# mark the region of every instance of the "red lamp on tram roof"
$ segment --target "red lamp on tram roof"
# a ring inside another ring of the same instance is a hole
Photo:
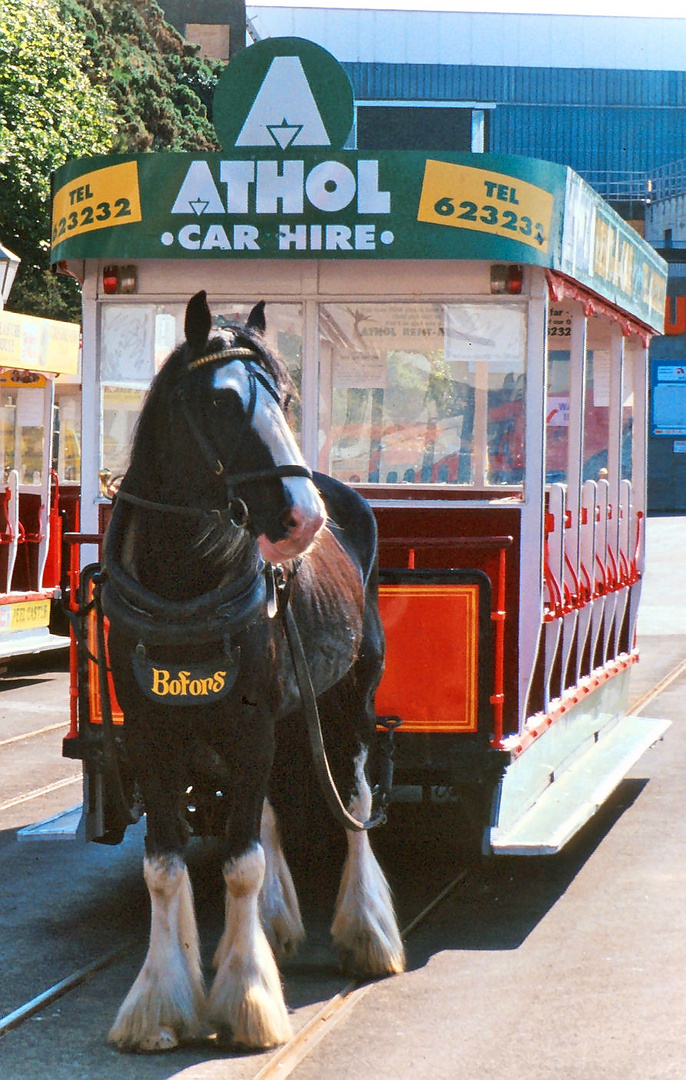
[[[493,264],[490,269],[491,293],[497,295],[520,295],[522,291],[524,271],[522,265],[516,264]]]
[[[120,266],[114,265],[108,265],[103,268],[103,291],[106,295],[121,294],[134,294],[137,290],[137,267],[133,265]]]
[[[103,270],[103,276],[102,281],[104,293],[108,295],[117,294],[119,283],[118,266],[106,266]]]

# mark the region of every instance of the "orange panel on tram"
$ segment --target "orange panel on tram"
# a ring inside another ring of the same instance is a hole
[[[376,697],[376,711],[379,716],[399,715],[403,722],[399,732],[476,732],[478,720],[478,677],[479,591],[477,585],[441,584],[381,584],[379,592],[379,604],[386,637],[386,669]]]

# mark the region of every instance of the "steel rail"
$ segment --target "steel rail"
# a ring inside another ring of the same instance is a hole
[[[23,803],[31,801],[70,785],[78,781],[82,781],[83,777],[82,772],[60,779],[44,786],[19,795],[0,803],[0,812],[10,809]]]
[[[662,693],[686,671],[686,657],[651,688],[647,691],[633,703],[627,711],[627,715],[636,715]]]
[[[0,741],[0,748],[12,744],[27,740],[46,733],[59,729],[67,730],[68,724],[67,720],[64,720],[27,732],[4,739]]]
[[[81,968],[53,985],[4,1017],[0,1021],[0,1037],[4,1036],[7,1032],[19,1026],[46,1006],[65,994],[81,985],[97,972],[113,963],[132,949],[137,942],[132,942],[107,953]]]
[[[328,1001],[317,1012],[291,1040],[273,1054],[267,1063],[258,1071],[253,1080],[275,1080],[288,1077],[303,1060],[364,997],[376,986],[378,982],[363,982],[353,979]],[[464,869],[435,896],[408,924],[401,932],[402,939],[406,940],[411,934],[466,878],[468,869]]]

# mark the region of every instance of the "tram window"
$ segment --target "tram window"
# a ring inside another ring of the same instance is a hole
[[[106,304],[101,308],[101,331],[100,376],[102,382],[147,386],[154,375],[155,341],[155,307],[151,305],[131,304]]]
[[[53,453],[53,468],[60,482],[76,482],[80,481],[81,465],[81,431],[80,400],[78,394],[61,394],[56,398],[54,414]]]
[[[266,307],[266,323],[265,340],[267,344],[286,364],[296,392],[289,404],[288,414],[294,434],[299,445],[301,441],[301,409],[300,398],[302,381],[303,331],[303,305],[296,303],[279,304],[270,302]],[[214,324],[220,329],[228,323],[245,323],[253,306],[252,303],[213,304],[213,314]]]
[[[607,477],[609,438],[610,370],[610,352],[605,349],[587,350],[586,372],[586,391],[584,415],[583,480],[591,479],[596,480]]]
[[[634,393],[633,378],[634,366],[632,362],[633,356],[631,348],[627,346],[625,353],[625,362],[623,366],[623,396],[621,450],[621,479],[632,480],[633,474],[633,433]]]
[[[127,468],[134,430],[146,391],[141,388],[104,385],[102,389],[102,412],[101,471],[109,474],[110,478],[121,477]]]
[[[101,320],[101,472],[112,477],[122,476],[127,468],[134,429],[150,380],[177,343],[182,341],[186,304],[152,305],[121,304],[103,305]],[[296,439],[300,442],[301,419],[299,398],[301,385],[303,328],[303,304],[270,304],[267,308],[266,343],[285,360],[296,391],[289,409],[289,414]],[[245,323],[253,303],[225,301],[213,303],[214,326],[219,330],[232,322]]]
[[[550,349],[548,361],[548,385],[546,405],[546,483],[566,483],[568,478],[569,442],[570,354],[568,350],[555,350]]]
[[[0,374],[0,437],[2,444],[0,450],[5,482],[11,470],[17,470],[20,484],[40,486],[43,475],[44,415],[46,378],[38,373],[8,370]]]
[[[10,393],[0,386],[0,437],[2,444],[3,481],[7,481],[10,471],[14,468],[15,456],[16,399],[15,393]]]
[[[323,304],[320,311],[320,467],[347,482],[380,483],[456,484],[475,487],[523,483],[526,327],[524,307],[512,304],[439,303]]]
[[[32,387],[19,388],[16,392],[16,401],[15,420],[16,424],[15,439],[15,466],[19,473],[20,483],[38,486],[42,483],[44,427],[44,391],[42,386],[36,388]]]

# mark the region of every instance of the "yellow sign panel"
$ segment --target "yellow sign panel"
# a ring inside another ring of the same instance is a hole
[[[9,312],[2,309],[0,313],[0,368],[20,369],[30,371],[42,371],[57,374],[77,374],[79,362],[80,325]]]
[[[40,599],[39,600],[0,605],[0,633],[17,631],[48,626],[50,617],[50,599]]]
[[[137,163],[133,161],[111,166],[85,174],[71,181],[57,191],[53,203],[52,242],[53,246],[67,237],[75,237],[87,232],[142,221]]]
[[[515,177],[479,168],[428,159],[426,163],[418,213],[418,221],[471,230],[516,240],[544,253],[548,251],[554,199],[553,193]]]

